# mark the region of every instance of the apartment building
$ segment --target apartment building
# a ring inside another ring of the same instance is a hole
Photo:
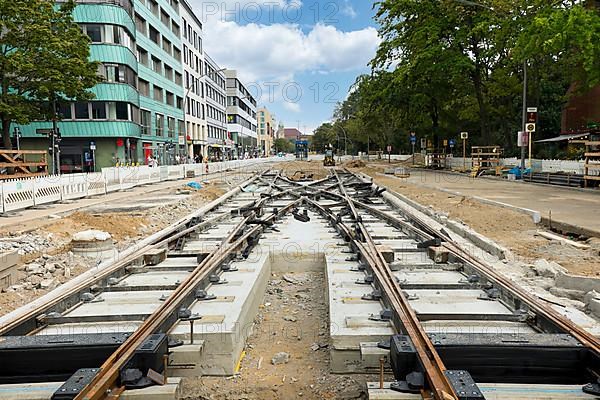
[[[259,156],[268,156],[271,152],[273,144],[275,132],[275,122],[274,117],[266,107],[262,107],[257,110],[257,139]]]
[[[207,156],[212,160],[232,159],[232,141],[228,131],[226,120],[226,80],[225,69],[220,67],[208,54],[205,54],[204,73],[203,82],[204,80],[206,113],[207,137]]]
[[[227,127],[234,145],[234,157],[239,158],[243,158],[247,156],[253,156],[258,154],[257,138],[256,101],[245,85],[239,80],[237,71],[233,70],[226,70],[225,74],[227,78]]]
[[[184,99],[185,123],[185,137],[180,137],[180,143],[186,143],[186,156],[193,157],[199,155],[206,156],[208,150],[206,112],[204,73],[204,54],[202,42],[202,24],[186,1],[181,2],[181,39],[182,43],[184,86],[185,95]]]
[[[140,107],[140,137],[133,139],[138,143],[137,148],[142,150],[143,158],[138,157],[136,161],[146,162],[150,156],[157,159],[163,164],[173,164],[176,155],[184,153],[178,137],[185,134],[184,115],[184,93],[182,69],[181,19],[180,14],[182,8],[179,0],[135,0],[136,53],[138,64],[138,84]]]

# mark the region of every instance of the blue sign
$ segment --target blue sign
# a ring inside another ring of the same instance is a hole
[[[456,140],[454,139],[450,139],[449,141],[449,145],[450,147],[454,147],[456,144]]]
[[[410,140],[411,144],[415,144],[417,139],[416,136],[410,136]]]

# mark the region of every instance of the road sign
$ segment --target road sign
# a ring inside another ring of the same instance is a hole
[[[534,123],[534,125],[537,121],[537,108],[535,107],[530,107],[528,108],[527,109],[527,122],[530,123]]]
[[[36,134],[43,135],[50,135],[53,133],[53,129],[51,128],[40,128],[36,129]]]
[[[449,141],[449,145],[452,149],[456,144],[456,140],[454,139],[450,139]]]
[[[414,132],[410,132],[410,136],[412,137],[416,137],[416,133]]]
[[[461,139],[464,140],[468,139],[468,132],[461,132]]]
[[[93,141],[91,141],[89,145],[90,150],[92,151],[96,150],[96,143]]]
[[[393,146],[389,145],[387,147],[387,152],[390,153],[391,153],[392,149],[392,147]]]
[[[427,144],[426,142],[426,138],[421,138],[420,145],[420,146],[422,149],[426,148]]]
[[[517,140],[519,147],[527,147],[529,142],[529,134],[528,132],[522,133],[524,132],[520,131],[518,133],[518,140]]]
[[[530,112],[537,113],[538,110],[537,107],[528,107],[527,110],[527,112]]]
[[[444,139],[443,142],[444,147],[447,147],[448,145],[448,140],[446,139]]]
[[[416,138],[417,140],[416,136],[410,136],[410,140],[411,144],[415,144],[416,142]]]
[[[527,123],[525,126],[525,128],[526,132],[531,133],[536,131],[536,124],[534,123]]]

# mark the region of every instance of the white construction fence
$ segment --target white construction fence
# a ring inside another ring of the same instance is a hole
[[[153,167],[144,166],[103,168],[102,172],[58,175],[52,175],[40,177],[15,179],[0,181],[0,187],[1,199],[0,210],[2,214],[40,205],[98,195],[104,195],[111,192],[130,189],[137,186],[146,185],[169,180],[178,180],[186,178],[201,178],[208,175],[233,170],[241,170],[263,163],[289,160],[294,158],[271,157],[266,158],[218,162],[208,163],[208,174],[206,168],[207,164],[187,164]]]

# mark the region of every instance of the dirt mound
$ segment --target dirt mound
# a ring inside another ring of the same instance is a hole
[[[366,163],[361,160],[354,160],[352,161],[351,161],[344,163],[344,167],[351,168],[362,168],[366,166]]]

